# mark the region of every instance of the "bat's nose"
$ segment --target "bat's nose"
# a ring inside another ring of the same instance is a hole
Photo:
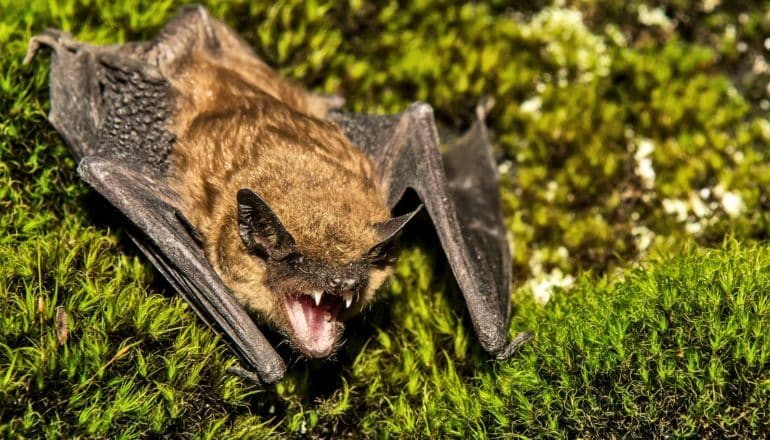
[[[329,286],[333,289],[349,290],[353,288],[356,284],[356,280],[352,278],[331,277],[328,281]]]

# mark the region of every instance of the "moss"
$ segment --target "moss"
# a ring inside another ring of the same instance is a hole
[[[5,437],[257,437],[277,434],[331,436],[349,433],[386,437],[584,436],[601,437],[618,434],[694,437],[763,436],[768,434],[767,247],[756,242],[767,238],[768,170],[766,153],[770,135],[765,38],[770,30],[766,1],[744,6],[683,2],[537,2],[513,10],[504,1],[481,5],[447,1],[374,4],[363,2],[218,2],[207,7],[232,25],[273,65],[315,90],[345,95],[350,110],[395,113],[414,100],[430,101],[443,123],[461,129],[481,95],[492,94],[498,103],[488,120],[498,140],[505,214],[512,235],[518,294],[512,331],[535,329],[538,340],[509,362],[490,362],[475,340],[462,303],[433,242],[419,238],[408,240],[391,287],[367,317],[351,323],[348,343],[336,362],[304,365],[292,359],[290,375],[274,388],[255,389],[223,372],[234,360],[213,333],[201,326],[115,226],[114,213],[77,179],[74,160],[47,121],[47,61],[21,66],[28,39],[46,27],[64,28],[84,40],[100,44],[152,37],[177,9],[171,2],[18,2],[0,0],[0,357],[0,434]],[[71,321],[66,344],[57,343],[55,307],[63,307]],[[542,307],[527,292],[544,286],[552,300]]]
[[[613,281],[587,276],[580,279],[570,295],[558,295],[544,307],[536,305],[530,296],[520,295],[513,327],[535,329],[536,341],[506,363],[479,363],[471,344],[449,342],[466,340],[468,336],[460,320],[440,318],[452,314],[442,296],[399,281],[396,288],[407,287],[410,294],[402,310],[423,310],[427,296],[433,315],[399,324],[396,333],[387,328],[377,333],[378,342],[353,364],[351,381],[366,383],[354,392],[365,411],[360,423],[369,433],[388,431],[395,437],[481,437],[513,433],[523,437],[606,438],[611,436],[725,438],[733,436],[760,436],[768,430],[770,351],[767,344],[768,326],[767,271],[770,255],[766,247],[741,248],[733,243],[714,251],[685,250],[680,257],[626,272],[624,281]],[[389,376],[373,383],[364,381],[384,371]],[[420,254],[408,254],[407,261],[421,260]]]

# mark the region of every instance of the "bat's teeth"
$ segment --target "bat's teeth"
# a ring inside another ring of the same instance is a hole
[[[322,291],[313,291],[312,294],[314,301],[316,306],[320,305],[323,293]]]
[[[346,308],[350,308],[350,307],[352,303],[353,297],[352,293],[348,292],[343,294],[344,299]]]

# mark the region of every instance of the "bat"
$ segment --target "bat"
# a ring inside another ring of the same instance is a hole
[[[511,259],[501,214],[496,170],[484,121],[490,102],[478,104],[474,125],[442,154],[432,110],[427,103],[414,103],[398,115],[368,115],[342,112],[342,98],[312,93],[282,77],[261,60],[233,31],[198,5],[183,7],[154,40],[99,47],[79,42],[63,31],[48,30],[30,40],[26,63],[43,47],[51,48],[49,121],[68,145],[77,161],[79,175],[128,219],[131,239],[205,323],[221,332],[248,371],[240,372],[265,384],[279,381],[287,366],[256,325],[255,317],[283,333],[297,351],[309,358],[328,357],[338,344],[344,321],[366,309],[392,271],[394,239],[423,205],[432,221],[464,299],[481,346],[500,360],[508,357],[533,335],[525,331],[509,342]],[[423,202],[414,211],[393,217],[391,211],[410,188]]]

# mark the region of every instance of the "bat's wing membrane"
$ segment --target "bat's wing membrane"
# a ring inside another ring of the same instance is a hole
[[[416,102],[400,115],[377,116],[371,115],[337,114],[333,118],[353,142],[366,152],[375,164],[380,184],[387,192],[389,206],[394,208],[409,187],[415,190],[431,217],[448,260],[466,301],[475,330],[484,348],[500,358],[509,357],[521,343],[531,338],[528,333],[523,333],[509,343],[507,338],[510,309],[511,258],[500,210],[496,168],[492,157],[484,120],[485,107],[481,104],[477,110],[477,120],[469,131],[448,148],[443,158],[439,150],[439,141],[431,106]]]
[[[170,193],[163,183],[137,173],[107,159],[87,157],[80,162],[79,171],[82,178],[92,186],[120,211],[142,232],[134,241],[177,291],[184,297],[200,317],[208,324],[222,331],[233,350],[250,366],[255,368],[261,382],[270,383],[280,380],[285,370],[285,364],[256,326],[254,322],[224,285],[208,263],[200,247],[186,225],[179,212],[165,196]]]

